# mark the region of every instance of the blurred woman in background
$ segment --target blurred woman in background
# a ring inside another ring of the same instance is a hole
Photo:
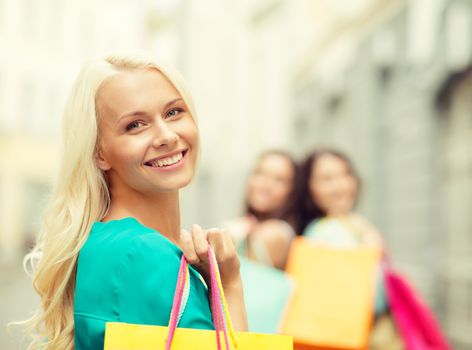
[[[378,247],[383,253],[384,245],[380,232],[362,216],[354,212],[354,208],[360,194],[361,181],[351,161],[343,154],[334,150],[325,149],[313,151],[306,159],[302,165],[301,173],[303,178],[302,183],[303,196],[300,209],[300,231],[304,236],[315,242],[337,248]],[[402,349],[402,345],[392,320],[387,314],[387,302],[384,287],[382,270],[379,265],[374,309],[376,318],[370,337],[369,349],[396,350]]]
[[[303,197],[301,201],[299,232],[305,236],[337,247],[354,247],[365,244],[382,247],[383,243],[380,234],[365,218],[354,212],[354,207],[357,201],[361,185],[360,179],[350,160],[344,155],[337,151],[327,149],[325,150],[316,150],[309,155],[302,166],[302,189]],[[319,230],[321,224],[330,226],[332,230]]]
[[[296,163],[290,155],[284,151],[272,150],[264,153],[260,156],[249,178],[245,196],[245,212],[243,216],[223,225],[233,237],[242,254],[252,259],[279,269],[284,269],[290,244],[296,233],[297,218],[296,211],[298,193],[297,186],[299,184],[297,167]]]

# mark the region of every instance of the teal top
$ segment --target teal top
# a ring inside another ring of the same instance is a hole
[[[152,325],[167,326],[169,320],[182,252],[175,244],[156,231],[144,226],[133,217],[105,222],[94,222],[89,237],[79,253],[74,302],[74,332],[75,350],[103,350],[105,323],[110,321]],[[204,329],[214,329],[207,293],[207,289],[198,272],[190,266],[190,292],[185,310],[178,327]]]
[[[334,248],[344,249],[351,248],[356,248],[362,245],[361,237],[355,230],[341,219],[331,218],[325,218],[323,219],[315,219],[308,225],[304,231],[303,236],[308,238],[312,241],[329,245]]]

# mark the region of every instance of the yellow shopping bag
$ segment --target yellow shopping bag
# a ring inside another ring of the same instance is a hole
[[[244,332],[234,332],[219,275],[215,257],[210,247],[209,252],[211,287],[211,298],[213,319],[216,331],[181,328],[176,328],[185,309],[185,304],[190,288],[188,267],[184,257],[182,257],[173,305],[168,327],[110,322],[106,324],[104,344],[104,350],[190,350],[194,349],[215,350],[237,350],[293,350],[293,340],[292,336],[263,334]]]
[[[156,350],[165,349],[166,340],[169,331],[168,327],[154,326],[149,326],[121,323],[108,323],[106,327],[105,344],[105,350]],[[241,332],[235,332],[235,336],[237,344],[237,349],[230,343],[230,349],[247,350],[293,350],[292,337],[280,335],[275,335]],[[215,331],[177,328],[173,340],[171,350],[190,350],[194,349],[211,350],[218,350],[215,338]]]
[[[293,335],[296,349],[366,349],[372,319],[376,280],[376,275],[380,253],[378,248],[337,249],[315,244],[303,238],[298,238],[292,245],[287,266],[287,272],[298,285],[288,309],[282,328],[283,333]]]

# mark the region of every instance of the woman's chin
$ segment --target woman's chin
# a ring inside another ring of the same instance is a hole
[[[274,208],[268,205],[250,205],[250,206],[254,212],[258,214],[258,215],[265,216],[276,211],[276,208]]]
[[[186,179],[174,179],[170,182],[161,184],[155,186],[159,191],[160,192],[171,192],[178,191],[186,187],[191,183],[192,179],[192,177],[190,177]]]
[[[331,208],[327,210],[326,211],[328,215],[328,216],[335,217],[339,217],[347,215],[351,212],[351,208],[346,206],[342,206],[342,207]]]

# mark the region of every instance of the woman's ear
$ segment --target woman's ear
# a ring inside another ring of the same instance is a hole
[[[101,152],[102,151],[97,151],[95,154],[94,158],[97,165],[101,170],[106,171],[110,169],[111,168],[109,164],[103,156]]]

